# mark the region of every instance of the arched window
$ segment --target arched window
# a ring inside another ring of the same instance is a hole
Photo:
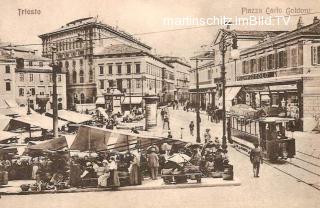
[[[93,70],[90,70],[89,73],[89,82],[92,83],[93,81]]]
[[[81,101],[81,104],[85,103],[85,96],[82,92],[80,98]]]
[[[68,85],[70,82],[70,73],[68,69],[66,72],[66,81]]]
[[[65,68],[68,69],[69,67],[69,62],[67,61],[65,61]]]
[[[58,103],[58,110],[62,110],[63,108],[62,103]]]
[[[73,71],[72,79],[73,83],[77,83],[77,72],[75,71]]]
[[[84,71],[82,70],[81,69],[79,75],[80,79],[80,83],[84,83]]]

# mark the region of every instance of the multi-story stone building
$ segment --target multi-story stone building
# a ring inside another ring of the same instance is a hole
[[[200,104],[201,109],[205,110],[208,105],[216,106],[221,107],[222,102],[221,97],[222,92],[221,83],[221,62],[222,64],[221,54],[219,48],[219,44],[222,36],[222,32],[223,31],[219,30],[214,39],[210,45],[200,50],[205,51],[205,54],[201,54],[197,56],[199,59],[198,64],[199,82]],[[237,45],[239,50],[258,44],[262,40],[267,37],[273,37],[286,31],[254,31],[232,30],[232,31],[237,38]],[[227,71],[226,76],[227,83],[235,79],[235,74],[237,70],[237,60],[232,59],[231,54],[231,49],[232,45],[230,44],[225,55],[226,71]],[[193,67],[190,72],[191,81],[190,86],[190,101],[196,104],[196,68],[193,62]],[[228,100],[226,105],[231,106],[231,102],[232,101]],[[228,37],[229,40],[232,37]],[[196,57],[192,58],[195,59]]]
[[[174,99],[177,100],[187,100],[189,97],[189,89],[190,77],[189,75],[191,67],[189,63],[184,59],[178,57],[166,56],[161,57],[161,58],[174,67],[175,86],[174,95]]]
[[[232,105],[241,103],[250,105],[255,108],[261,108],[269,106],[278,107],[283,109],[287,117],[295,118],[298,129],[306,131],[312,130],[317,123],[320,109],[320,55],[320,20],[315,16],[313,23],[305,26],[302,25],[300,19],[295,30],[291,31],[276,31],[277,34],[268,33],[257,31],[247,31],[249,38],[252,34],[259,33],[265,34],[257,38],[250,44],[242,41],[237,34],[240,53],[240,60],[232,60],[230,55],[231,47],[226,54],[226,104],[227,110]],[[220,65],[221,61],[215,59],[213,67],[219,67],[216,80],[213,78],[213,88],[219,89],[219,79]],[[220,105],[222,101],[219,95],[215,98],[216,105]],[[214,42],[219,44],[219,38]],[[222,57],[216,53],[216,57]],[[208,80],[211,80],[208,73]],[[239,31],[234,31],[238,34]]]
[[[137,97],[133,100],[131,99],[132,104],[142,103],[142,95],[153,94],[160,96],[161,101],[166,101],[169,99],[173,99],[174,87],[174,71],[173,66],[169,64],[157,56],[154,55],[147,51],[143,51],[135,47],[124,44],[118,44],[106,47],[98,53],[94,55],[94,66],[96,70],[96,76],[98,85],[97,96],[98,94],[97,104],[101,104],[105,102],[103,96],[106,93],[108,88],[116,88],[122,92],[128,97]],[[125,98],[123,104],[129,104],[129,99]]]
[[[285,112],[286,116],[298,119],[298,123],[299,129],[306,131],[312,130],[317,123],[316,119],[320,110],[320,54],[320,20],[315,16],[313,23],[305,26],[301,26],[301,18],[299,21],[296,29],[271,38],[267,38],[258,44],[241,51],[241,59],[237,64],[238,69],[235,75],[235,80],[227,82],[227,86],[241,88],[240,93],[235,97],[237,103],[245,103],[254,107],[275,106],[282,108]]]
[[[31,108],[37,110],[44,112],[44,111],[52,108],[52,68],[48,65],[52,62],[50,59],[38,56],[34,50],[22,47],[10,46],[10,44],[2,44],[2,46],[0,45],[1,50],[5,52],[6,56],[6,72],[4,76],[6,80],[11,80],[10,85],[11,91],[7,91],[9,84],[6,84],[7,97],[6,99],[14,100],[11,105],[27,106],[28,104],[28,99]],[[66,109],[66,96],[65,73],[59,72],[58,71],[57,78],[58,107],[58,109]]]
[[[99,59],[93,58],[107,47],[119,44],[125,44],[136,48],[142,51],[150,52],[151,47],[143,43],[129,34],[116,28],[103,23],[96,18],[89,17],[80,19],[70,22],[58,29],[48,33],[43,34],[39,36],[42,40],[43,48],[43,56],[47,57],[51,57],[53,45],[57,48],[57,58],[64,71],[66,71],[68,106],[71,107],[75,104],[91,103],[95,103],[97,94],[96,78],[99,77],[99,68],[94,68],[97,66],[96,61]]]
[[[12,58],[8,52],[2,49],[0,49],[0,99],[0,108],[5,108],[17,106],[14,99],[15,95],[15,69],[16,63],[15,59]]]

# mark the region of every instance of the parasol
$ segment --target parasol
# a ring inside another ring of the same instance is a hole
[[[187,155],[179,153],[175,154],[174,154],[166,159],[169,161],[176,162],[174,163],[180,164],[184,163],[189,162],[191,158]]]
[[[153,148],[157,154],[159,152],[159,148],[155,145],[152,145],[150,146],[146,149],[149,153],[150,152],[152,151]]]

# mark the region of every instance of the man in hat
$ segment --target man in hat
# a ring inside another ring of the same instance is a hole
[[[250,160],[253,166],[253,169],[254,177],[259,177],[260,162],[262,165],[263,161],[263,155],[258,143],[256,143],[254,144],[255,148],[250,152]]]
[[[151,176],[152,180],[156,180],[158,175],[159,162],[159,158],[157,154],[156,153],[156,149],[152,147],[151,149],[151,153],[148,156],[148,164],[151,172]]]

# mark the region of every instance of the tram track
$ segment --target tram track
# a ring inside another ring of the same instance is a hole
[[[296,152],[310,157],[315,159],[320,160],[320,155],[317,157],[311,154],[305,153],[298,150]]]
[[[294,158],[297,160],[291,161],[286,161],[285,163],[281,164],[271,163],[268,161],[264,161],[265,164],[295,179],[299,182],[303,183],[314,188],[319,191],[320,191],[320,165],[314,163],[301,158]],[[238,152],[249,157],[249,151],[250,147],[246,150],[243,148],[239,149],[235,147],[234,147]],[[243,143],[241,146],[244,147]],[[313,170],[318,170],[316,171]]]

